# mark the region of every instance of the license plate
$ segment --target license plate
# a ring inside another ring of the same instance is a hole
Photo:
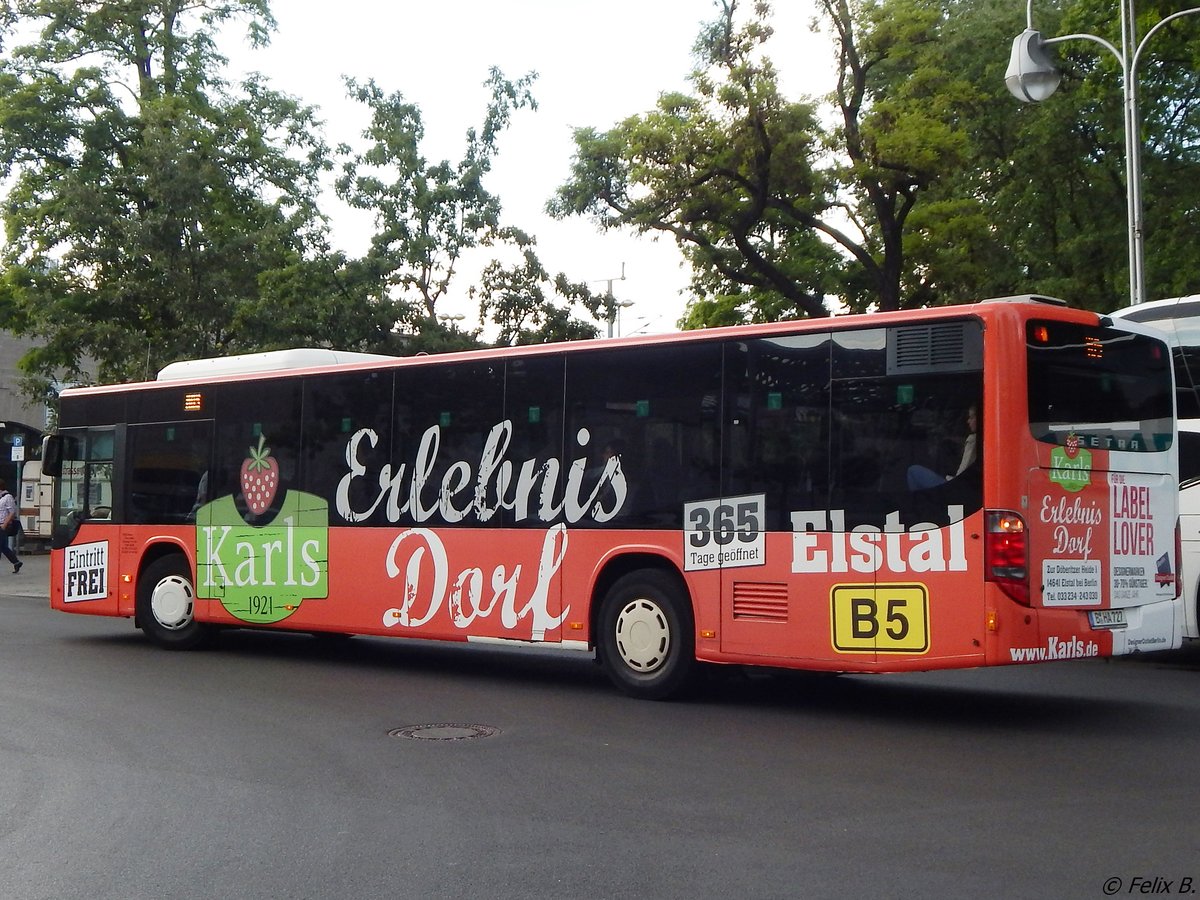
[[[1091,627],[1095,629],[1106,629],[1123,628],[1127,626],[1126,611],[1122,609],[1104,609],[1091,611],[1088,613]]]

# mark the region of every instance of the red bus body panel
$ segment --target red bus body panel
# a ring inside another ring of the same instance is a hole
[[[1064,487],[1053,447],[1035,440],[1025,419],[1027,319],[1047,316],[1094,326],[1096,314],[1029,304],[994,304],[872,316],[862,327],[975,316],[983,325],[985,366],[982,407],[983,507],[946,527],[897,520],[890,531],[841,532],[803,527],[815,515],[836,518],[837,510],[791,510],[793,530],[768,532],[746,555],[753,563],[704,568],[690,558],[686,531],[555,525],[517,528],[350,525],[330,507],[308,554],[272,530],[258,538],[217,525],[138,526],[86,523],[70,547],[53,551],[51,604],[55,609],[99,615],[132,616],[144,561],[167,546],[184,550],[196,575],[197,619],[223,625],[263,624],[290,630],[438,639],[537,642],[586,649],[594,643],[595,609],[606,583],[622,568],[651,561],[677,572],[692,600],[697,658],[713,662],[859,672],[918,670],[1105,656],[1132,649],[1123,643],[1139,626],[1164,639],[1144,649],[1178,645],[1177,604],[1161,589],[1158,617],[1140,618],[1144,594],[1117,597],[1111,560],[1173,554],[1174,483],[1168,471],[1123,472],[1133,455],[1091,450],[1087,485]],[[1028,524],[1030,603],[1020,603],[984,577],[987,509],[1013,510]],[[848,320],[832,320],[673,336],[662,343],[781,334],[847,326]],[[1094,601],[1064,603],[1054,560],[1088,560],[1080,577],[1101,586]],[[1089,625],[1089,611],[1135,605],[1127,634]],[[544,347],[473,354],[476,359],[532,355]],[[105,547],[104,571],[89,565],[87,549]],[[156,389],[151,385],[85,389],[75,394]],[[1162,454],[1144,454],[1131,465],[1162,466]]]

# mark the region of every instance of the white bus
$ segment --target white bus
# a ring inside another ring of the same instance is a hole
[[[1181,571],[1184,581],[1185,613],[1185,638],[1200,639],[1200,389],[1200,294],[1144,303],[1115,312],[1112,317],[1145,324],[1165,332],[1172,347],[1176,384],[1178,431],[1180,536],[1182,547]]]

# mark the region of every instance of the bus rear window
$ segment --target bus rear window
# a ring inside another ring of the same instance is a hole
[[[1092,449],[1150,452],[1166,450],[1171,446],[1173,426],[1170,357],[1166,345],[1159,340],[1107,327],[1034,320],[1026,324],[1028,369],[1028,411],[1031,430],[1036,440],[1064,446],[1071,441]]]

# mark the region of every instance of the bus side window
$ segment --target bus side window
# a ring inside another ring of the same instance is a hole
[[[607,455],[618,455],[628,491],[616,516],[611,521],[613,526],[631,525],[673,529],[682,527],[684,502],[717,496],[719,469],[718,423],[722,349],[718,343],[706,342],[674,347],[668,352],[655,348],[605,348],[570,355],[566,365],[566,433],[564,469],[576,458],[587,455],[587,466],[582,495],[589,496],[603,474]],[[595,524],[588,515],[578,525]]]
[[[60,474],[55,483],[55,489],[58,495],[55,505],[65,519],[54,524],[58,525],[66,525],[65,517],[73,517],[77,520],[82,514],[82,509],[79,503],[84,494],[84,483],[86,467],[86,438],[83,433],[62,435],[62,458],[60,462]]]
[[[217,500],[231,495],[241,514],[254,513],[273,517],[291,490],[299,487],[299,454],[301,419],[301,391],[298,377],[273,381],[251,381],[222,384],[216,388],[217,422],[213,462],[207,486],[210,499]],[[264,510],[251,509],[243,493],[242,465],[252,459],[252,451],[258,452],[278,467],[278,487],[269,499],[270,507]]]
[[[107,519],[113,516],[113,465],[115,438],[114,429],[74,429],[62,435],[62,454],[60,476],[56,478],[54,507],[57,511],[57,517],[53,525],[53,541],[55,546],[64,546],[73,538],[81,523],[89,519]]]
[[[392,464],[406,463],[414,473],[423,447],[438,449],[430,461],[432,468],[424,475],[434,497],[449,475],[451,485],[461,484],[461,473],[469,469],[473,472],[478,464],[489,436],[502,419],[504,380],[503,365],[494,361],[432,366],[413,366],[396,370]],[[463,486],[451,502],[429,503],[429,515],[424,521],[437,526],[474,524],[476,514],[472,502],[473,490]]]
[[[1179,486],[1183,487],[1200,480],[1200,433],[1185,431],[1180,431],[1178,435],[1179,471]]]
[[[551,460],[561,460],[563,453],[563,411],[562,406],[564,367],[563,355],[545,357],[515,358],[506,362],[504,397],[504,419],[511,423],[512,435],[507,458],[516,467],[530,464],[535,472]],[[486,481],[483,502],[493,525],[541,527],[541,522],[531,516],[522,521],[516,521],[515,509],[501,507],[498,478],[490,478]]]
[[[982,374],[964,373],[954,379],[938,376],[873,379],[834,385],[835,424],[831,466],[833,477],[830,508],[846,510],[846,527],[869,524],[882,528],[889,514],[899,512],[901,521],[947,523],[948,507],[962,507],[965,515],[982,507],[982,424],[979,417]]]
[[[392,408],[393,374],[390,370],[330,374],[307,378],[304,385],[303,462],[303,489],[327,499],[331,516],[341,525],[345,521],[337,514],[339,486],[349,471],[348,453],[364,475],[346,480],[344,502],[353,523],[386,524],[386,504],[376,502],[380,492],[378,475],[392,460]]]
[[[822,510],[828,508],[830,415],[829,380],[831,336],[828,332],[735,342],[727,345],[725,362],[728,393],[725,416],[725,439],[724,496],[765,493],[766,526],[770,530],[788,529],[793,510]]]
[[[114,432],[108,429],[92,430],[89,436],[87,454],[87,473],[85,479],[84,492],[80,499],[80,507],[89,517],[100,518],[110,518],[113,501],[113,486]]]
[[[1178,317],[1163,321],[1147,321],[1151,326],[1168,331],[1172,336],[1171,345],[1177,392],[1177,414],[1179,421],[1200,418],[1200,396],[1197,392],[1197,386],[1200,381],[1200,313],[1200,304],[1186,303],[1178,305],[1171,310]]]
[[[125,488],[127,496],[126,514],[131,523],[184,523],[194,521],[196,509],[207,500],[207,473],[211,462],[212,426],[209,421],[129,426],[127,438],[128,442],[129,473]]]

